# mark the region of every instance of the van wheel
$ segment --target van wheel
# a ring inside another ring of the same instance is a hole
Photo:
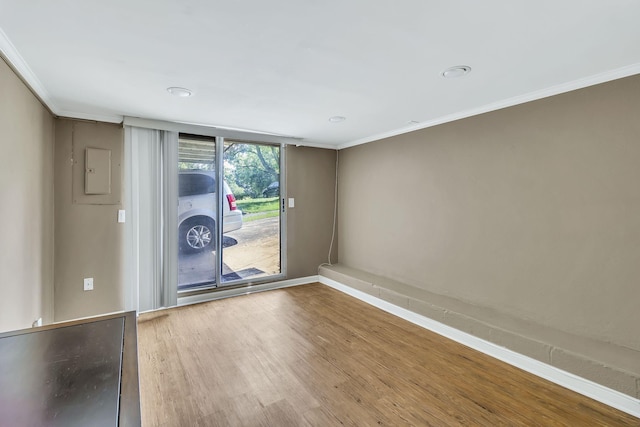
[[[180,244],[182,252],[191,253],[200,252],[206,250],[215,250],[215,224],[213,220],[207,217],[195,217],[184,222],[180,227],[179,233],[180,237]]]

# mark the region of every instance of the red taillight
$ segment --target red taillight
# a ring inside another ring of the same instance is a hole
[[[226,196],[228,201],[230,210],[233,211],[233,210],[237,210],[237,207],[236,200],[233,194],[227,194]]]

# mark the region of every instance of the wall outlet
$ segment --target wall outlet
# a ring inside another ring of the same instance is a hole
[[[93,278],[84,278],[84,291],[89,291],[93,290]]]
[[[125,210],[118,210],[118,223],[125,223]]]

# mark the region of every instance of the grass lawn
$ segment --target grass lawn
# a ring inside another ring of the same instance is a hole
[[[259,213],[263,212],[272,211],[278,211],[279,209],[280,200],[279,197],[274,197],[270,198],[265,198],[247,199],[237,200],[237,207],[243,212],[249,214]]]
[[[236,202],[239,209],[245,214],[243,217],[243,222],[249,222],[261,219],[276,217],[279,215],[280,203],[280,197],[273,197],[271,198],[241,199]]]
[[[243,222],[245,223],[258,220],[267,218],[278,217],[280,211],[276,210],[275,211],[271,211],[255,214],[253,214],[243,215]]]

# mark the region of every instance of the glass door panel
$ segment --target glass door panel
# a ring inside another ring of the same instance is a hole
[[[178,154],[178,261],[178,291],[216,287],[216,260],[215,255],[218,218],[216,214],[217,198],[216,143],[214,138],[196,137],[180,135]]]
[[[281,274],[281,213],[280,180],[281,150],[280,146],[225,140],[224,145],[224,181],[223,216],[222,257],[221,284],[229,284],[241,281],[247,281]]]

